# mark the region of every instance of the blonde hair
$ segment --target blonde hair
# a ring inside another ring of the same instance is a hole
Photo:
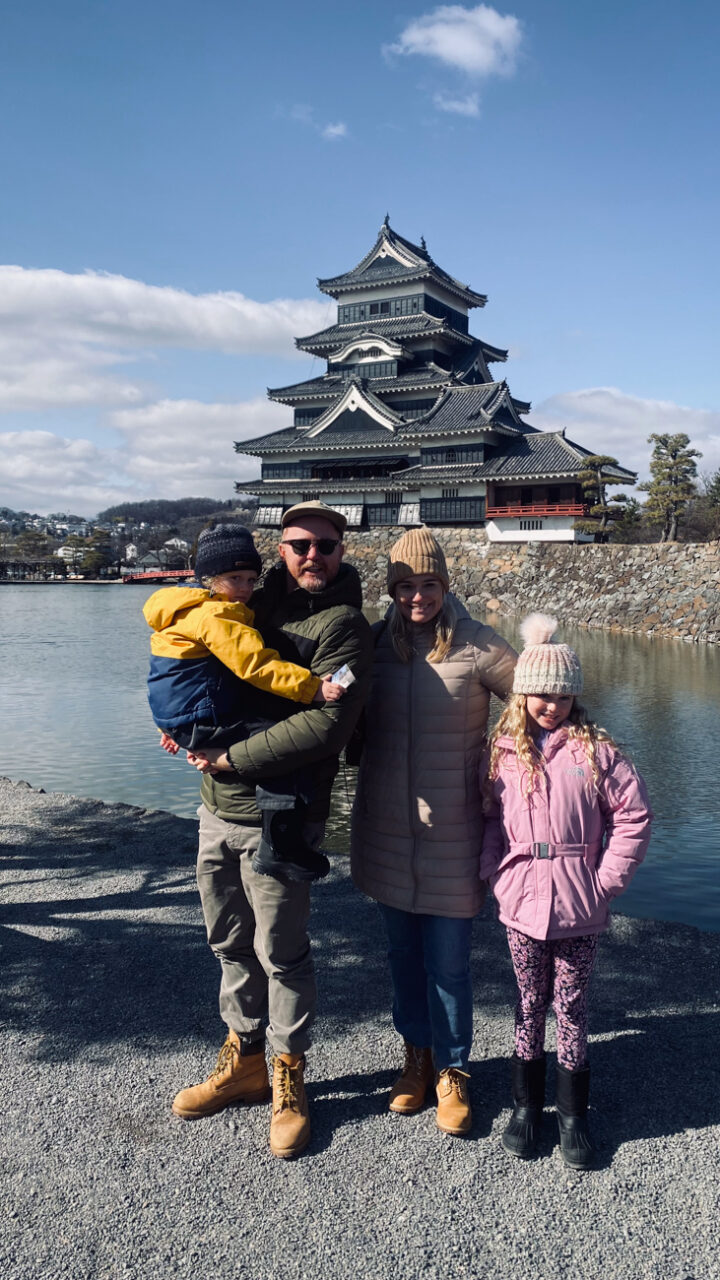
[[[432,663],[439,663],[443,661],[451,648],[458,619],[458,614],[453,601],[445,594],[441,608],[434,620],[435,642],[426,660]],[[405,663],[410,661],[414,652],[413,626],[401,613],[394,603],[389,621],[389,629],[392,646],[398,658]]]
[[[497,744],[500,736],[510,736],[514,741],[516,757],[525,770],[525,777],[521,775],[520,790],[527,797],[540,788],[545,772],[544,759],[528,730],[527,694],[516,693],[511,696],[490,736],[490,758],[487,779],[489,783],[498,777],[502,748]],[[620,752],[618,745],[605,730],[589,719],[586,710],[576,699],[562,727],[567,729],[567,739],[578,742],[585,751],[591,771],[594,788],[598,788],[600,773],[597,758],[597,747],[599,743],[606,743]]]

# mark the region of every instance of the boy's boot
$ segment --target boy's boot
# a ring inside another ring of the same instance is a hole
[[[434,1079],[434,1069],[431,1048],[418,1048],[405,1040],[405,1060],[402,1072],[391,1088],[389,1100],[389,1109],[394,1112],[404,1114],[412,1114],[421,1109],[425,1102],[426,1094]]]
[[[327,875],[330,868],[329,860],[322,850],[313,848],[304,837],[303,830],[305,824],[303,814],[296,809],[276,810],[262,809],[262,837],[252,864],[254,870],[261,875],[281,876],[293,881],[314,881]]]
[[[438,1073],[436,1084],[437,1106],[436,1124],[439,1129],[446,1133],[462,1137],[469,1132],[472,1122],[472,1116],[467,1084],[469,1074],[456,1068],[447,1068]]]
[[[531,1158],[535,1153],[540,1129],[542,1122],[545,1093],[546,1055],[534,1060],[523,1060],[514,1052],[511,1061],[511,1079],[514,1110],[502,1136],[502,1146],[508,1153],[523,1159]]]
[[[305,1060],[303,1055],[279,1054],[272,1058],[273,1082],[272,1116],[270,1130],[270,1149],[276,1156],[287,1159],[299,1154],[307,1145],[310,1139],[310,1121],[304,1083],[304,1070]]]
[[[576,1070],[570,1070],[558,1064],[556,1071],[556,1110],[559,1130],[561,1153],[566,1165],[572,1169],[583,1170],[593,1166],[594,1148],[588,1132],[587,1121],[590,1070],[589,1066]]]
[[[226,1040],[221,1049],[213,1072],[203,1083],[184,1089],[177,1094],[172,1105],[173,1113],[186,1119],[195,1119],[212,1114],[236,1102],[254,1103],[264,1101],[269,1095],[268,1074],[263,1041],[249,1043],[241,1042],[235,1031],[230,1029]]]

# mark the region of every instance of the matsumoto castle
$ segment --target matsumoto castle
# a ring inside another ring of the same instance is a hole
[[[374,246],[349,272],[317,281],[320,289],[337,301],[337,322],[320,332],[296,339],[297,348],[326,361],[326,371],[304,382],[268,390],[269,397],[293,409],[292,426],[236,445],[237,452],[262,458],[261,480],[236,484],[237,491],[259,495],[256,525],[279,527],[283,510],[302,500],[322,499],[344,513],[351,527],[434,525],[485,526],[489,541],[587,541],[590,536],[573,530],[574,520],[587,512],[578,475],[591,451],[566,438],[564,432],[541,432],[524,420],[531,406],[513,397],[505,380],[499,380],[489,368],[506,361],[507,352],[469,334],[469,310],[485,306],[486,297],[449,275],[433,261],[422,238],[419,247],[394,232],[386,218]],[[632,486],[636,474],[613,466],[605,473]]]

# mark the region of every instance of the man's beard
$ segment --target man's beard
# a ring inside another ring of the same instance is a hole
[[[298,585],[311,594],[318,593],[323,590],[327,584],[328,577],[325,570],[318,571],[315,567],[311,568],[304,568],[301,572],[298,578]]]

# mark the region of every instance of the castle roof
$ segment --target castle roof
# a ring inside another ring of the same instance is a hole
[[[471,336],[456,329],[445,319],[432,316],[424,311],[410,316],[383,318],[374,318],[369,321],[351,324],[336,324],[312,335],[295,339],[295,345],[300,349],[315,354],[329,353],[335,349],[340,349],[355,339],[383,338],[395,342],[426,336],[442,336],[460,345],[470,345],[475,341]],[[491,348],[499,353],[493,358],[500,359],[507,354]]]
[[[471,347],[461,352],[450,371],[431,361],[419,363],[393,377],[371,379],[373,392],[378,393],[394,391],[406,392],[437,388],[454,380],[462,380],[472,370],[479,358],[481,367],[487,377],[487,362],[505,361],[508,352],[491,346],[483,341],[473,340]],[[343,391],[347,376],[344,372],[329,372],[311,379],[283,387],[267,389],[269,398],[281,402],[292,404],[302,400],[333,397]],[[528,413],[529,405],[519,411]],[[357,371],[362,377],[362,366]]]
[[[318,288],[335,299],[351,292],[395,284],[402,284],[431,280],[459,298],[467,307],[483,307],[487,299],[485,295],[477,293],[448,274],[432,260],[423,239],[419,247],[391,229],[387,216],[373,247],[353,269],[340,275],[318,280]]]
[[[397,449],[401,445],[466,434],[498,433],[513,436],[519,433],[534,433],[536,429],[521,420],[517,406],[505,382],[445,386],[435,403],[423,416],[406,418],[357,379],[350,379],[345,385],[343,396],[334,402],[307,428],[288,427],[267,435],[235,443],[237,452],[261,456],[286,453],[302,453],[372,446]]]

